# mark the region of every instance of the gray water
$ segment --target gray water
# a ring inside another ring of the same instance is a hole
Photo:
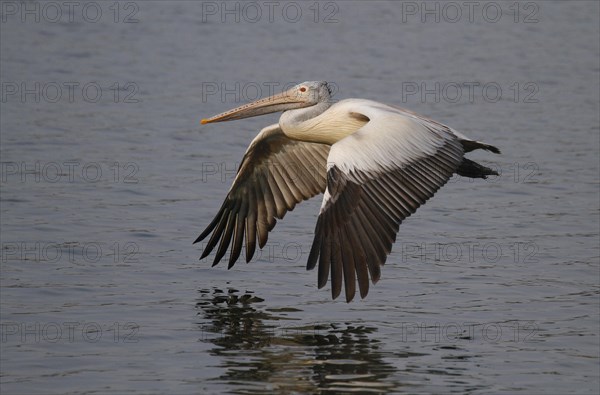
[[[415,393],[597,394],[599,390],[599,2],[593,1],[480,2],[470,15],[464,3],[378,2],[235,3],[178,1],[76,3],[72,12],[62,3],[2,2],[1,55],[1,385],[2,394],[137,393]],[[403,225],[378,282],[363,301],[330,300],[330,288],[316,289],[316,272],[304,270],[321,198],[303,203],[279,222],[261,256],[226,271],[225,263],[211,269],[212,256],[199,262],[202,246],[191,244],[220,207],[247,145],[260,128],[277,121],[278,114],[201,127],[198,120],[305,80],[327,80],[336,88],[335,99],[361,97],[401,105],[445,123],[469,136],[501,147],[502,155],[475,152],[469,156],[500,171],[501,176],[475,182],[455,177]]]

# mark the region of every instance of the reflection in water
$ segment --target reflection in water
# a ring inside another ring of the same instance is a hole
[[[295,309],[284,309],[266,312],[255,306],[263,300],[248,293],[239,297],[236,290],[231,289],[226,292],[219,290],[200,290],[201,295],[196,305],[203,317],[199,325],[202,332],[202,340],[215,345],[211,353],[222,358],[225,372],[217,379],[237,388],[236,393],[262,393],[266,391],[293,392],[339,391],[386,393],[400,384],[389,379],[396,369],[384,360],[385,353],[380,350],[381,342],[370,337],[377,328],[342,324],[310,325],[290,325],[286,313],[300,311]]]

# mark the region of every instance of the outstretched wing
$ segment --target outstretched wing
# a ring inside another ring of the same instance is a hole
[[[298,203],[323,192],[326,184],[326,164],[330,146],[321,144],[303,142],[292,140],[285,136],[277,124],[262,129],[248,147],[234,181],[221,208],[213,220],[194,243],[204,240],[212,231],[211,236],[200,259],[207,257],[220,240],[213,266],[222,259],[228,247],[232,243],[229,261],[229,269],[235,264],[241,252],[244,236],[246,241],[246,262],[250,261],[254,255],[257,237],[260,248],[264,247],[268,238],[268,233],[276,225],[276,218],[280,219]]]
[[[366,297],[369,287],[369,274],[374,284],[380,279],[380,268],[385,262],[395,240],[401,222],[413,213],[432,196],[454,173],[463,159],[463,148],[457,136],[446,126],[383,104],[366,100],[350,99],[346,105],[350,116],[362,116],[369,120],[362,128],[333,145],[328,158],[327,175],[327,185],[316,227],[314,240],[306,268],[311,269],[319,262],[318,277],[319,288],[325,286],[331,270],[332,298],[339,296],[343,279],[347,301],[351,301],[355,295],[357,277],[361,296]]]

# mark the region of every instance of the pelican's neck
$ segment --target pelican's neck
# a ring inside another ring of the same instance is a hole
[[[302,141],[332,145],[343,138],[353,133],[365,124],[366,121],[350,117],[339,105],[334,105],[330,102],[321,102],[313,106],[306,108],[285,111],[280,118],[279,125],[284,134],[291,139]]]
[[[331,102],[324,101],[309,107],[285,111],[280,118],[280,127],[288,129],[296,129],[300,127],[307,121],[315,118],[320,115],[324,112],[331,106]]]
[[[324,101],[310,107],[285,111],[280,118],[279,123],[281,130],[290,138],[296,140],[320,143],[334,144],[321,133],[317,133],[314,129],[320,124],[320,116],[331,107],[332,103],[328,101]]]

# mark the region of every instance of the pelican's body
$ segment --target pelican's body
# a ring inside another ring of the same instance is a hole
[[[285,112],[282,114],[279,125],[284,134],[291,139],[302,141],[327,144],[332,145],[355,132],[367,122],[365,119],[351,116],[352,109],[361,106],[364,108],[377,102],[359,99],[346,99],[332,105],[323,112],[315,117],[300,121],[294,118],[294,110]]]
[[[323,288],[331,272],[333,298],[339,296],[343,278],[347,302],[355,296],[357,278],[361,297],[365,297],[369,287],[369,274],[374,284],[380,277],[380,269],[390,252],[401,222],[432,196],[455,173],[475,179],[498,173],[463,157],[464,153],[480,148],[499,153],[497,148],[468,138],[444,125],[404,109],[365,99],[346,99],[334,104],[330,103],[330,91],[326,82],[304,82],[283,93],[242,106],[201,122],[208,123],[244,118],[276,111],[284,111],[278,123],[264,128],[250,144],[229,193],[218,214],[196,242],[212,233],[202,257],[208,255],[220,240],[214,264],[218,264],[232,241],[229,267],[233,266],[240,255],[245,234],[247,262],[253,257],[257,238],[261,249],[265,244],[270,230],[275,226],[276,218],[280,219],[298,203],[323,192],[324,196],[315,231],[315,236],[306,268],[311,269],[319,263],[318,285]]]

